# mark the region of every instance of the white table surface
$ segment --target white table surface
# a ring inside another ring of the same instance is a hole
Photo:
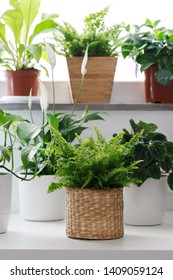
[[[9,222],[8,232],[4,234],[0,234],[0,258],[2,258],[2,252],[6,252],[10,250],[17,250],[19,251],[32,250],[53,251],[66,252],[64,251],[93,252],[97,252],[98,256],[100,251],[119,252],[128,251],[143,252],[147,250],[151,251],[160,252],[162,251],[173,252],[173,211],[167,211],[162,225],[141,227],[137,226],[129,226],[125,225],[123,238],[111,240],[100,240],[96,241],[90,240],[81,240],[68,238],[65,234],[65,221],[45,222],[32,222],[23,220],[19,214],[12,214]]]

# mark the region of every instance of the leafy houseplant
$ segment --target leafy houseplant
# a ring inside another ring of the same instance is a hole
[[[50,142],[54,142],[54,138],[49,128],[49,126],[53,127],[56,131],[58,131],[67,142],[72,143],[76,137],[76,135],[80,135],[87,127],[84,125],[88,122],[94,120],[104,120],[98,113],[88,114],[88,108],[86,107],[82,117],[77,117],[74,115],[62,113],[61,112],[53,114],[47,112],[47,119],[41,127],[34,123],[26,121],[18,124],[16,128],[16,135],[18,139],[20,144],[20,148],[22,164],[20,170],[26,174],[32,174],[40,176],[44,174],[47,175],[54,175],[54,169],[50,167],[47,163],[47,158],[46,151],[48,146]],[[52,166],[54,163],[54,156],[52,153]]]
[[[20,122],[20,124],[23,120],[24,119],[20,116],[10,114],[3,112],[0,108],[0,125],[1,131],[3,135],[1,135],[1,140],[3,139],[2,143],[1,141],[0,144],[0,168],[5,169],[7,170],[5,171],[13,172],[14,166],[14,154],[15,138],[14,131],[12,127],[14,124],[15,123]],[[10,165],[7,169],[7,162]]]
[[[132,137],[140,132],[142,133],[138,143],[136,144],[131,160],[141,160],[137,165],[138,169],[134,170],[133,176],[141,181],[138,188],[132,185],[124,190],[124,203],[125,207],[124,212],[124,219],[126,224],[147,226],[145,225],[157,225],[162,223],[166,209],[167,197],[167,184],[172,191],[173,187],[173,142],[167,140],[167,138],[164,134],[157,131],[157,126],[152,123],[147,123],[140,120],[137,124],[132,118],[130,121],[131,128],[130,132],[125,129],[124,128],[123,143],[129,142]]]
[[[140,132],[142,133],[138,143],[136,144],[132,158],[130,156],[130,160],[137,160],[141,161],[137,164],[139,169],[134,170],[134,177],[139,179],[141,181],[140,185],[145,182],[149,178],[160,179],[161,175],[165,173],[169,173],[168,178],[168,184],[171,190],[173,187],[173,142],[167,140],[167,137],[163,133],[157,132],[157,126],[152,123],[147,123],[140,120],[137,124],[132,118],[130,121],[131,131],[124,129],[123,142],[125,143],[131,140],[132,137]]]
[[[122,45],[122,54],[124,58],[131,57],[140,66],[140,70],[145,72],[146,80],[145,84],[146,88],[146,98],[147,102],[155,102],[172,103],[171,98],[172,92],[173,66],[172,57],[173,59],[173,30],[162,26],[160,26],[161,21],[159,20],[152,22],[148,19],[141,25],[134,25],[134,30],[129,29],[129,31],[125,38],[125,40]],[[158,90],[160,93],[157,94]]]
[[[129,185],[132,179],[131,174],[136,168],[137,161],[133,160],[127,162],[126,157],[133,154],[135,144],[139,139],[139,134],[135,135],[129,142],[122,144],[123,133],[107,141],[104,138],[97,128],[95,126],[95,130],[97,137],[96,141],[93,136],[89,136],[85,141],[78,137],[79,142],[79,146],[75,146],[67,142],[60,133],[54,130],[54,128],[50,127],[55,142],[50,142],[45,152],[49,159],[48,163],[53,170],[54,168],[55,174],[62,177],[57,184],[52,184],[49,188],[49,192],[53,191],[64,186],[68,188],[81,188],[108,189],[117,187],[117,188]],[[55,156],[54,161],[52,164],[51,157],[52,153]],[[133,177],[134,183],[137,181]]]
[[[41,91],[40,102],[42,113],[42,120],[41,124],[38,124],[38,120],[33,119],[32,108],[32,97],[30,96],[28,105],[31,118],[30,121],[26,120],[14,125],[15,132],[16,146],[21,163],[16,172],[21,174],[20,176],[22,180],[19,181],[20,212],[23,219],[48,221],[49,220],[55,220],[64,218],[64,201],[63,190],[47,196],[47,191],[49,183],[46,182],[49,180],[54,181],[54,170],[47,165],[47,157],[45,153],[48,143],[55,140],[50,133],[49,124],[56,130],[58,130],[67,141],[72,142],[76,137],[76,132],[79,136],[86,128],[86,123],[93,120],[104,120],[97,112],[89,115],[87,105],[82,117],[75,116],[75,103],[73,106],[71,113],[55,112],[55,102],[53,105],[53,113],[47,111],[48,104],[47,103],[47,92],[44,85],[40,80]],[[52,69],[52,78],[53,100],[55,100],[55,91],[53,75],[53,71],[56,64],[56,57],[50,46],[46,42],[46,46],[50,64]],[[83,62],[82,71],[85,72],[85,64]],[[54,155],[52,155],[52,161],[54,161]],[[82,76],[82,82],[84,78],[84,73]]]
[[[11,127],[15,121],[20,121],[23,119],[20,117],[8,114],[5,114],[1,109],[0,111],[0,132],[2,133],[0,138],[0,233],[5,233],[7,230],[10,217],[11,208],[12,186],[12,173],[11,175],[14,165],[14,155],[13,151],[14,143],[15,142],[13,137],[11,134],[12,132]],[[5,169],[6,169],[5,171],[11,171],[9,172],[4,172],[4,168]],[[9,167],[7,168],[7,164]]]
[[[31,73],[34,69],[34,76],[36,80],[38,75],[41,67],[47,71],[41,61],[42,57],[46,59],[46,55],[44,39],[41,35],[48,32],[52,32],[56,28],[56,23],[54,20],[55,15],[49,15],[43,14],[41,20],[36,23],[37,18],[40,6],[41,0],[14,0],[9,2],[12,7],[13,8],[8,10],[3,13],[0,19],[0,63],[7,71],[5,72],[8,77],[10,74],[25,73]],[[19,92],[15,95],[22,95],[22,92],[17,91]],[[29,77],[26,83],[25,81],[25,88],[29,81]],[[26,95],[29,95],[30,88]],[[37,94],[33,92],[33,96]],[[27,72],[22,72],[27,69]],[[37,90],[37,86],[35,86]]]
[[[66,186],[67,201],[66,208],[66,232],[69,237],[89,239],[109,239],[122,237],[123,233],[123,203],[122,190],[123,186],[139,182],[134,178],[131,175],[137,164],[135,161],[126,161],[126,157],[133,153],[134,144],[139,140],[139,135],[135,135],[129,143],[121,144],[123,133],[114,138],[113,137],[107,142],[95,126],[96,138],[89,136],[85,141],[78,137],[79,145],[77,146],[72,145],[65,140],[60,133],[50,127],[54,138],[54,142],[50,142],[46,151],[49,161],[50,167],[54,169],[56,176],[60,176],[60,179],[57,183],[53,182],[49,188],[49,193]],[[52,153],[55,156],[53,165],[51,159]]]
[[[63,22],[63,24],[58,23],[56,32],[54,32],[55,50],[58,54],[63,54],[66,58],[68,67],[73,97],[75,101],[80,82],[80,67],[83,56],[87,47],[88,47],[88,54],[89,58],[83,91],[79,99],[79,103],[105,103],[110,101],[110,94],[112,90],[113,79],[114,77],[119,49],[121,45],[121,40],[120,35],[124,27],[124,24],[116,24],[107,28],[105,21],[110,7],[106,7],[106,8],[98,12],[90,14],[84,19],[84,28],[80,34],[69,22]]]
[[[110,27],[106,27],[105,20],[106,16],[109,10],[109,6],[99,12],[93,13],[85,17],[84,22],[84,27],[81,34],[71,24],[67,22],[63,22],[63,24],[58,23],[56,32],[54,32],[54,38],[57,45],[57,53],[63,55],[67,57],[79,56],[83,56],[88,45],[89,47],[89,57],[94,56],[118,56],[118,49],[121,45],[120,34],[123,28],[123,24],[117,24]]]

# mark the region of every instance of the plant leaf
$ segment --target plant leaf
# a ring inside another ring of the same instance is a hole
[[[19,139],[23,142],[27,144],[37,136],[38,136],[40,132],[40,128],[34,124],[32,124],[27,122],[24,122],[20,123],[17,127],[17,128],[16,132]]]
[[[24,21],[23,28],[23,33],[24,43],[27,44],[28,37],[30,29],[31,26],[33,22],[38,14],[39,8],[40,8],[40,4],[41,0],[20,0],[20,7],[22,12],[23,18],[23,23]]]
[[[23,18],[20,10],[19,9],[15,9],[13,10],[9,10],[4,13],[3,16],[2,15],[4,21],[9,27],[13,33],[13,34],[16,44],[20,44],[20,36],[23,23]]]
[[[154,165],[149,166],[147,170],[147,174],[149,178],[150,177],[154,179],[160,179],[161,175],[161,172],[159,166],[155,165],[157,164],[152,164]]]
[[[170,189],[173,190],[173,173],[171,172],[168,176],[168,177],[167,181]]]

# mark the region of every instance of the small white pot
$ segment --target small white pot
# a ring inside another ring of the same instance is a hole
[[[162,223],[164,216],[166,208],[167,197],[168,189],[167,180],[167,176],[162,176],[160,180],[148,179],[144,183],[144,184],[139,187],[134,186],[130,186],[130,188],[124,187],[124,221],[126,224],[133,225],[145,226],[150,225],[158,225]]]
[[[65,215],[65,190],[64,188],[57,190],[52,193],[48,193],[48,188],[51,182],[55,182],[55,177],[50,175],[43,175],[35,178],[30,181],[19,181],[19,204],[20,214],[23,219],[33,221],[48,221],[59,220],[64,219]]]
[[[9,222],[11,210],[11,203],[12,185],[12,175],[7,173],[0,173],[0,233],[5,233],[7,230]]]

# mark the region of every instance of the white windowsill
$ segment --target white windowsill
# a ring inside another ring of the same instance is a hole
[[[32,222],[23,220],[19,214],[12,214],[10,220],[8,232],[0,235],[0,249],[12,249],[29,250],[27,249],[46,250],[93,250],[98,251],[98,257],[99,255],[99,250],[111,250],[109,251],[119,250],[173,250],[173,211],[167,211],[162,225],[141,227],[135,226],[129,226],[125,225],[125,232],[123,238],[111,240],[99,241],[80,240],[68,238],[65,234],[65,221],[45,222]]]

